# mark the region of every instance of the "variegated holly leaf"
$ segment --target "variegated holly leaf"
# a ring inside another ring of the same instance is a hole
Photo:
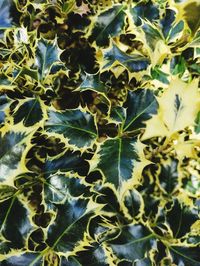
[[[156,239],[152,232],[141,224],[134,224],[136,225],[131,225],[125,226],[123,227],[121,232],[118,237],[108,242],[112,249],[114,254],[116,255],[118,259],[126,259],[132,262],[141,261],[141,263],[143,259],[148,258],[150,254],[149,252],[154,248],[156,248]]]
[[[43,117],[43,113],[42,106],[44,109],[44,105],[41,104],[41,100],[38,98],[31,98],[31,99],[20,102],[19,103],[15,109],[14,114],[13,112],[14,123],[16,124],[22,121],[23,121],[23,125],[26,127],[29,127],[34,125],[41,121]]]
[[[125,132],[130,131],[134,131],[145,127],[145,121],[146,121],[151,118],[153,114],[157,113],[157,107],[158,107],[156,99],[154,95],[153,91],[147,89],[143,90],[144,89],[138,89],[138,90],[131,92],[128,93],[128,96],[124,106],[126,110],[126,116],[123,122],[123,126],[122,131]]]
[[[97,132],[93,116],[86,112],[83,112],[79,110],[68,110],[66,111],[61,113],[61,112],[50,111],[49,114],[49,118],[46,122],[45,125],[45,129],[49,132],[53,132],[61,134],[66,138],[69,139],[69,144],[75,145],[76,146],[80,148],[83,147],[88,147],[92,145],[96,139],[97,137]]]
[[[198,247],[183,247],[171,246],[169,247],[170,251],[170,254],[172,258],[173,263],[175,263],[175,265],[182,265],[180,264],[187,266],[191,266],[189,265],[196,266],[200,266],[200,248]]]
[[[146,3],[140,3],[135,6],[135,7],[131,9],[131,14],[133,18],[134,22],[134,23],[136,26],[140,26],[142,23],[141,18],[143,19],[147,19],[152,22],[158,20],[159,18],[159,11],[158,7],[150,2]]]
[[[9,258],[3,260],[1,263],[3,265],[8,266],[12,266],[14,265],[19,266],[23,265],[32,266],[39,266],[47,264],[47,265],[66,266],[74,266],[78,264],[72,264],[74,263],[69,264],[67,264],[71,262],[71,260],[69,260],[63,256],[59,255],[52,251],[47,248],[47,249],[44,250],[40,252],[39,251],[35,252],[24,252],[26,253],[20,252],[15,255],[9,256],[7,257]]]
[[[157,80],[165,84],[169,84],[169,79],[168,81],[169,74],[166,73],[161,70],[157,67],[153,67],[155,68],[151,69],[151,76],[153,80]]]
[[[196,117],[195,122],[195,131],[198,135],[200,132],[200,111],[199,111]]]
[[[161,21],[161,26],[163,34],[165,38],[169,43],[175,40],[176,40],[177,36],[182,32],[184,28],[184,24],[183,20],[181,20],[176,23],[176,13],[174,10],[170,9],[166,9],[166,12],[164,17]]]
[[[172,134],[189,126],[194,126],[195,122],[195,119],[200,108],[199,94],[198,87],[198,80],[193,80],[192,82],[186,83],[178,78],[172,80],[169,86],[163,93],[159,98],[157,98],[159,104],[158,115],[153,115],[151,119],[146,122],[147,127],[145,132],[143,138],[144,139],[150,138],[156,136],[171,136]]]
[[[25,245],[26,237],[32,227],[30,223],[29,216],[29,212],[25,206],[27,206],[21,203],[15,194],[13,197],[4,201],[0,203],[0,233],[2,237],[3,235],[3,239],[0,244],[0,253],[8,253],[10,249],[20,249],[24,247]]]
[[[116,44],[112,43],[114,44],[111,43],[111,46],[103,51],[103,55],[104,61],[103,60],[102,70],[108,70],[112,69],[112,67],[118,65],[116,64],[123,66],[125,70],[126,69],[131,73],[146,70],[149,65],[149,59],[138,53],[130,54],[128,54],[122,51],[118,48]]]
[[[60,51],[57,44],[49,41],[43,40],[45,39],[40,39],[37,44],[36,53],[35,63],[35,67],[37,67],[39,75],[40,80],[44,80],[49,73],[50,75],[51,70],[54,72],[55,70],[53,71],[52,68],[58,66],[59,68],[63,66],[63,63],[62,65],[59,56],[60,58]]]
[[[166,221],[169,225],[173,233],[173,237],[176,238],[180,238],[186,235],[186,234],[190,232],[191,228],[192,225],[197,221],[199,221],[199,218],[198,211],[194,209],[191,209],[183,204],[182,204],[176,200],[173,203],[172,207],[166,213]]]
[[[178,161],[176,160],[168,160],[170,161],[163,162],[158,169],[158,170],[156,173],[155,177],[157,177],[159,184],[162,190],[164,190],[165,193],[169,194],[173,193],[176,189],[178,185],[179,180],[178,179]]]
[[[0,154],[0,181],[6,181],[6,179],[12,175],[14,175],[18,168],[20,164],[21,158],[26,146],[25,144],[26,140],[26,135],[21,133],[18,133],[10,132],[4,135],[0,134],[0,147],[1,145]]]
[[[49,177],[45,180],[43,181],[44,183],[44,198],[45,202],[50,208],[51,209],[52,208],[52,204],[58,204],[63,202],[69,195],[73,197],[80,197],[82,194],[85,198],[90,195],[89,190],[85,185],[81,184],[81,180],[78,178],[67,177],[66,175],[58,174],[54,174]]]
[[[142,214],[143,210],[143,200],[141,194],[135,189],[131,189],[133,190],[127,190],[124,195],[123,198],[123,203],[125,208],[123,209],[126,216],[127,213],[127,217],[132,220],[133,219],[137,218],[137,216]]]
[[[95,74],[90,74],[86,73],[85,79],[83,81],[80,85],[78,89],[81,91],[91,90],[96,92],[105,93],[106,91],[106,87],[100,80],[99,73]]]
[[[100,150],[98,154],[99,158],[98,168],[104,173],[107,182],[114,184],[116,188],[120,187],[124,181],[126,181],[132,177],[134,168],[139,164],[140,160],[136,146],[136,139],[120,138],[116,138],[114,139],[110,139],[106,141],[101,145]],[[112,166],[111,164],[112,161]]]
[[[89,221],[94,214],[94,212],[88,206],[88,201],[83,199],[74,199],[70,200],[66,200],[64,204],[60,205],[57,205],[57,213],[56,218],[53,224],[48,228],[47,243],[52,249],[58,252],[62,252],[66,253],[74,250],[74,249],[83,238],[88,226]]]
[[[90,39],[93,43],[95,41],[98,46],[104,46],[109,44],[109,38],[112,37],[119,35],[122,31],[124,27],[125,23],[125,17],[124,6],[122,5],[114,5],[113,7],[103,12],[98,15],[94,25]]]
[[[47,177],[58,172],[64,172],[62,173],[70,172],[71,170],[72,173],[77,172],[81,175],[83,175],[87,173],[88,169],[88,165],[82,157],[81,157],[79,152],[75,152],[68,150],[65,153],[57,158],[48,158],[46,159],[42,168],[40,174],[43,175]]]
[[[85,266],[89,265],[94,266],[107,266],[109,265],[109,261],[108,256],[106,253],[106,247],[99,244],[100,243],[94,242],[96,243],[92,243],[92,245],[87,247],[86,248],[85,250],[78,253],[76,258],[78,263],[77,266],[80,265]],[[76,266],[76,265],[77,264],[73,265]],[[73,260],[73,257],[72,258]]]

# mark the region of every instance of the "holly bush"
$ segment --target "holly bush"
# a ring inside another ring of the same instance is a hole
[[[99,0],[0,0],[0,266],[37,266],[41,265],[58,266],[129,266],[133,265],[140,266],[196,266],[200,265],[200,222],[199,218],[200,198],[200,99],[199,95],[200,53],[200,0],[143,0],[139,1]]]

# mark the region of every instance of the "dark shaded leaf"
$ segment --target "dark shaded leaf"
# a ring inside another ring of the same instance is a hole
[[[78,152],[73,152],[68,150],[65,154],[58,158],[54,159],[48,159],[46,160],[43,168],[41,174],[43,174],[47,177],[59,171],[65,173],[71,171],[72,173],[77,172],[81,174],[86,174],[88,169],[88,165],[80,155]]]
[[[49,118],[45,124],[45,129],[49,132],[53,132],[57,133],[62,134],[67,138],[69,139],[69,143],[72,144],[76,145],[78,147],[87,147],[91,145],[97,137],[97,133],[94,121],[94,117],[88,113],[84,112],[82,112],[79,110],[71,110],[60,113],[62,112],[57,112],[51,111],[49,114]]]
[[[199,219],[197,211],[190,209],[189,208],[189,207],[182,205],[176,200],[175,200],[173,205],[171,209],[167,212],[166,216],[166,220],[170,226],[170,227],[173,232],[174,237],[177,238],[183,237],[185,235],[190,231],[190,227]]]
[[[169,248],[173,259],[173,261],[176,265],[193,266],[200,266],[200,248],[198,247],[180,247],[172,246]]]
[[[36,98],[37,99],[32,99],[25,102],[20,105],[13,115],[14,119],[14,123],[18,123],[22,121],[23,121],[24,126],[28,127],[32,126],[40,121],[43,117],[43,113],[40,101]]]

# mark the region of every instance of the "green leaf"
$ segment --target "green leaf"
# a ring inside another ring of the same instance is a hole
[[[4,123],[6,117],[5,112],[5,110],[8,105],[9,101],[7,97],[5,96],[7,95],[1,95],[0,98],[0,124],[3,123]]]
[[[169,249],[170,249],[170,253],[173,259],[173,261],[176,265],[193,266],[200,266],[200,248],[198,247],[184,247],[170,246]]]
[[[169,84],[168,75],[169,77],[169,75],[162,71],[157,67],[153,68],[155,69],[151,69],[151,74],[152,78],[157,80],[165,84]]]
[[[195,131],[198,135],[200,132],[200,111],[199,111],[195,120]]]
[[[42,39],[38,42],[36,52],[36,59],[35,65],[38,69],[40,80],[42,80],[50,73],[52,66],[60,61],[59,58],[59,51],[58,47],[56,43],[53,44],[49,41],[47,41],[43,39]]]
[[[173,24],[176,18],[176,16],[175,18],[176,13],[175,11],[169,8],[168,7],[165,11],[164,17],[163,18],[160,22],[163,34],[166,40],[170,32],[173,27]]]
[[[137,4],[134,8],[131,9],[131,14],[133,18],[134,22],[136,26],[140,26],[142,22],[141,19],[147,19],[152,22],[153,21],[157,20],[159,17],[159,10],[156,5],[154,5],[150,2],[146,3],[141,3]]]
[[[157,111],[158,105],[155,97],[152,91],[148,90],[139,89],[133,92],[129,92],[127,99],[127,100],[124,105],[126,109],[126,117],[124,122],[122,131],[124,132],[127,131],[131,131],[143,128],[145,128],[145,121],[146,121],[151,118],[151,115],[156,113]]]
[[[94,121],[94,117],[88,113],[84,112],[82,112],[79,110],[68,110],[64,112],[63,113],[59,112],[50,111],[48,120],[45,124],[45,129],[49,132],[53,132],[61,134],[68,139],[69,139],[69,143],[75,145],[80,148],[81,147],[88,147],[93,144],[97,137],[97,133],[96,128]]]
[[[25,143],[25,134],[19,133],[10,132],[5,135],[4,136],[0,135],[0,148],[1,146],[0,153],[0,181],[3,181],[10,176],[15,173],[20,163],[22,154],[24,152],[25,146],[24,141]]]
[[[51,207],[54,203],[58,204],[63,202],[63,200],[65,200],[68,195],[70,195],[74,197],[79,197],[84,194],[88,193],[88,188],[82,184],[81,185],[80,180],[79,178],[75,178],[67,177],[64,175],[59,174],[56,174],[52,175],[44,181],[44,198],[46,203]]]
[[[100,81],[100,78],[98,73],[96,74],[89,74],[87,72],[84,80],[80,85],[78,89],[81,91],[91,90],[97,92],[104,93],[106,92],[106,88],[104,84]]]
[[[169,42],[174,41],[172,40],[176,40],[178,34],[179,34],[183,31],[184,27],[184,23],[182,20],[180,21],[174,26],[172,28],[169,33],[167,40]]]
[[[133,170],[139,159],[136,148],[135,149],[136,140],[132,139],[118,138],[114,139],[110,139],[106,141],[102,144],[99,152],[100,160],[98,164],[98,168],[103,172],[106,178],[106,181],[111,183],[115,185],[116,188],[120,187],[123,181],[127,181],[128,179],[132,178],[133,172]],[[111,163],[112,161],[112,165],[111,167]]]
[[[156,48],[156,44],[159,40],[163,40],[163,37],[161,33],[157,27],[149,22],[148,23],[144,23],[142,27],[143,30],[145,34],[146,38],[146,40],[151,49],[154,50],[155,46]]]
[[[173,75],[177,75],[178,74],[183,75],[186,69],[186,63],[184,57],[180,56],[178,57],[176,57],[171,60],[170,65],[170,69]]]
[[[174,236],[174,238],[178,238],[182,237],[187,234],[190,230],[190,227],[199,219],[197,211],[193,210],[194,209],[189,209],[189,207],[182,205],[176,200],[175,200],[173,205],[171,209],[166,213],[166,219],[168,224],[169,224]]]
[[[14,187],[6,185],[1,185],[0,183],[0,201],[4,201],[4,200],[8,199],[14,195],[17,191]]]
[[[108,266],[107,259],[107,255],[106,257],[105,251],[99,243],[91,243],[93,244],[89,247],[87,247],[85,251],[82,251],[78,253],[76,259],[81,263],[76,266],[80,265],[85,266],[91,265],[89,266]]]
[[[10,13],[10,9],[12,2],[11,0],[0,0],[0,29],[6,29],[12,27],[12,21],[13,19]]]
[[[13,114],[14,119],[14,123],[16,124],[22,121],[23,121],[24,126],[29,127],[34,125],[40,121],[43,117],[43,113],[40,101],[38,100],[40,99],[34,98],[36,99],[31,99],[22,103]]]
[[[69,172],[71,171],[72,173],[76,172],[84,174],[87,172],[88,168],[88,166],[82,157],[81,157],[79,152],[73,152],[69,150],[62,155],[58,158],[54,159],[49,159],[51,158],[46,159],[46,160],[42,169],[41,174],[46,176],[47,177],[52,174],[54,174],[59,171],[62,172]]]
[[[24,247],[26,237],[32,227],[29,220],[29,213],[28,211],[17,198],[16,196],[14,197],[9,199],[5,201],[0,203],[0,231],[1,233],[7,241],[5,242],[1,242],[0,247],[0,253],[4,253],[5,249],[5,245],[8,249],[14,248],[15,249],[19,249],[23,247]]]
[[[103,66],[103,69],[111,68],[114,63],[117,62],[123,66],[129,71],[132,73],[133,72],[138,72],[144,70],[146,70],[149,64],[149,59],[139,54],[130,54],[132,55],[127,54],[119,49],[114,43],[112,46],[104,51],[103,50],[103,54],[105,62]]]
[[[137,261],[135,260],[140,260],[146,257],[149,257],[149,251],[154,247],[152,246],[156,247],[156,243],[155,242],[156,240],[152,233],[146,228],[143,225],[137,224],[133,225],[123,227],[121,232],[119,236],[113,240],[112,240],[108,242],[112,249],[115,255],[120,259],[127,259],[133,262]]]
[[[125,19],[124,6],[122,5],[116,5],[111,8],[101,13],[100,14],[97,18],[94,29],[93,28],[92,34],[90,37],[91,42],[92,41],[96,41],[97,45],[102,46],[106,46],[109,42],[109,38],[112,37],[119,35],[122,31],[124,27],[125,23],[124,21]]]
[[[70,201],[66,201],[63,205],[57,205],[57,209],[58,209],[56,218],[53,224],[49,227],[48,232],[47,241],[48,245],[52,247],[55,251],[62,252],[66,252],[73,251],[78,242],[82,240],[85,232],[86,232],[88,224],[90,219],[94,214],[92,211],[87,209],[88,201],[81,199],[74,199]]]
[[[129,190],[125,193],[123,201],[126,208],[131,218],[135,218],[140,212],[140,210],[142,203],[142,199],[140,194],[137,190],[133,189],[135,190]]]
[[[176,188],[178,184],[178,161],[176,160],[171,160],[167,162],[162,164],[156,175],[158,178],[160,185],[164,191],[169,194],[173,192]]]
[[[32,253],[27,252],[23,254],[17,254],[13,256],[9,257],[8,258],[3,260],[1,263],[2,266],[20,266],[24,265],[29,266],[41,266],[43,261],[42,256],[39,259],[40,253]]]

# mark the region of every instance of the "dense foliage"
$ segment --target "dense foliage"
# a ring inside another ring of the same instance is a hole
[[[41,265],[58,266],[115,266],[160,266],[200,266],[200,222],[199,218],[200,198],[200,93],[199,89],[200,59],[200,0],[143,0],[139,1],[99,0],[0,0],[0,266],[37,266]]]

